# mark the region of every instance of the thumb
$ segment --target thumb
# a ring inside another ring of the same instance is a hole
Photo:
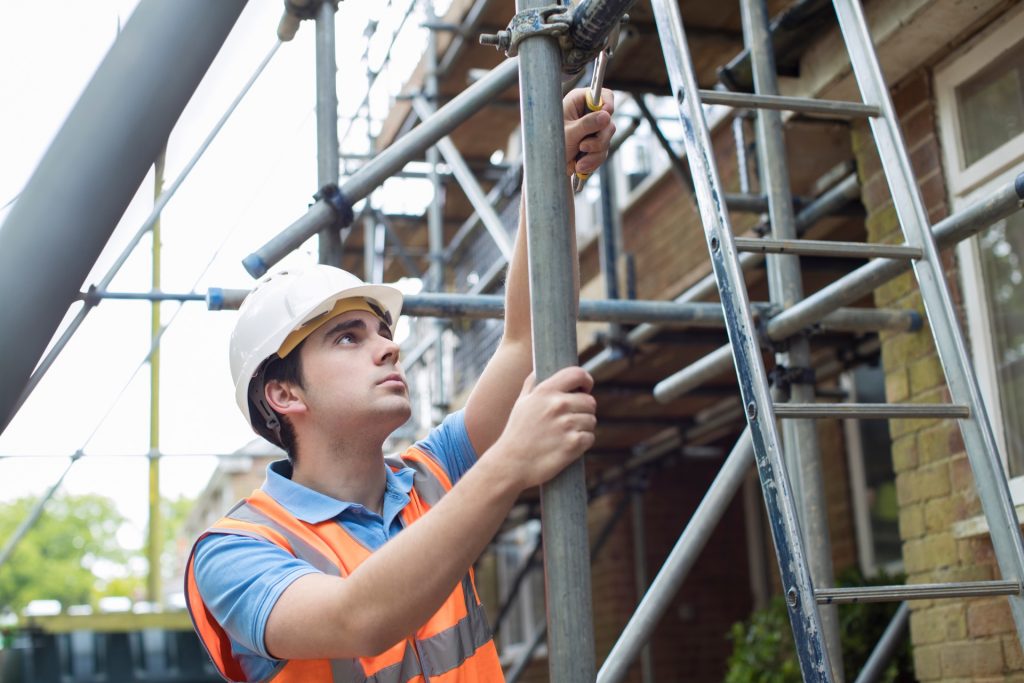
[[[570,148],[575,148],[587,136],[598,132],[610,123],[611,117],[608,112],[603,111],[592,112],[574,121],[568,123],[565,128],[566,142]]]
[[[531,372],[527,377],[524,382],[523,387],[521,391],[521,396],[526,395],[532,392],[536,384],[536,372]]]

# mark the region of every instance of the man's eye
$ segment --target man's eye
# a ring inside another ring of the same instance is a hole
[[[356,343],[357,340],[354,334],[350,333],[345,333],[336,338],[336,344],[347,344]]]

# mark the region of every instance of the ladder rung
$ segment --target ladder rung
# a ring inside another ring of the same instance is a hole
[[[1010,595],[1020,595],[1022,591],[1020,582],[1007,580],[951,583],[941,583],[820,589],[815,590],[815,601],[820,604],[840,604],[899,601],[917,599],[952,598]]]
[[[771,253],[848,258],[878,258],[919,259],[923,257],[921,248],[902,245],[871,244],[855,242],[791,239],[749,238],[733,238],[738,251],[745,252]]]
[[[813,403],[809,404],[793,403],[778,403],[774,405],[775,415],[781,418],[845,418],[868,419],[929,418],[970,418],[970,411],[967,406],[950,404],[905,404]]]
[[[740,108],[773,109],[854,119],[859,118],[876,117],[881,115],[879,107],[856,102],[780,96],[760,95],[713,90],[700,90],[701,101],[706,104],[717,104]]]

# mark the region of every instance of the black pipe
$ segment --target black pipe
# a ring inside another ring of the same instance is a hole
[[[609,34],[635,2],[635,0],[584,0],[575,8],[569,31],[569,37],[573,45],[572,49],[563,57],[563,71],[567,74],[579,74],[603,46]]]

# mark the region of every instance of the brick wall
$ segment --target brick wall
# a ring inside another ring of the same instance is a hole
[[[900,512],[900,532],[906,573],[910,583],[993,579],[997,576],[990,542],[985,538],[959,538],[951,525],[981,513],[959,431],[954,420],[893,420],[891,424],[892,451]],[[916,673],[919,680],[1024,680],[1024,665],[1005,599],[920,601],[912,603],[911,628]],[[912,74],[892,92],[928,216],[932,224],[949,215],[929,72],[923,69]],[[949,396],[928,326],[918,333],[882,334],[882,353],[888,401],[922,403],[949,402]],[[870,133],[865,125],[854,130],[854,144],[868,217],[867,226],[871,242],[902,243],[902,236]],[[876,306],[924,310],[914,277],[908,272],[875,292]],[[956,267],[952,251],[942,257],[955,301],[960,302]]]

